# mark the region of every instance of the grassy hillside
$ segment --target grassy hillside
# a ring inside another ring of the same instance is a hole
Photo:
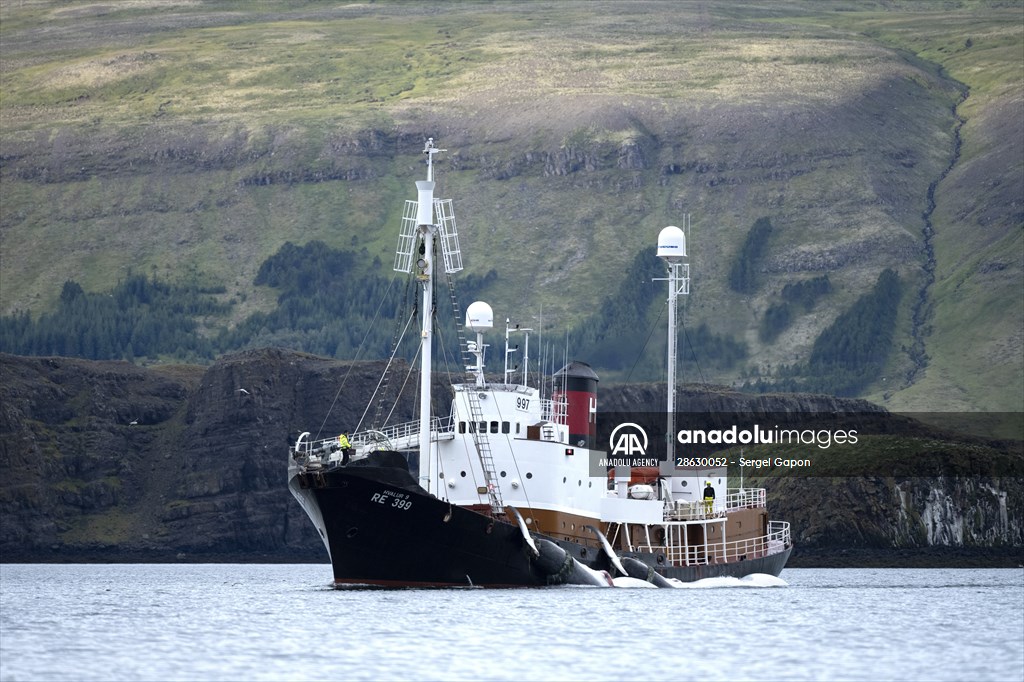
[[[226,288],[235,321],[272,305],[275,292],[252,285],[256,271],[283,243],[315,240],[391,262],[403,200],[411,197],[424,137],[433,136],[449,153],[440,157],[440,195],[454,197],[467,265],[472,273],[499,272],[487,298],[501,315],[559,330],[581,321],[618,287],[637,252],[653,243],[659,230],[690,212],[693,285],[685,319],[748,345],[748,357],[739,367],[707,371],[706,379],[730,383],[752,374],[772,378],[780,366],[806,361],[817,336],[892,267],[904,282],[895,341],[884,375],[866,394],[901,409],[1022,409],[1022,269],[1021,91],[1024,36],[1021,2],[783,3],[380,3],[362,4],[203,2],[64,3],[40,1],[0,4],[0,192],[0,312],[51,310],[69,277],[90,291],[108,290],[130,270]],[[833,289],[768,342],[757,331],[785,286],[826,273]],[[730,291],[727,276],[752,224],[764,216],[774,225],[752,294]]]

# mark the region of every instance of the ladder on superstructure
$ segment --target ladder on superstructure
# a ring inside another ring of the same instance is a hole
[[[470,408],[471,426],[470,430],[484,475],[492,515],[501,515],[505,514],[503,501],[498,483],[490,445],[477,391],[471,386],[467,386],[467,400]],[[469,352],[463,324],[461,311],[455,291],[454,282],[450,273],[446,276],[459,345],[463,359],[463,367],[469,368],[473,359]],[[467,379],[475,379],[475,374],[467,371]]]
[[[505,513],[501,493],[496,480],[494,464],[487,434],[487,423],[483,418],[477,391],[470,387],[467,392],[468,402],[470,406],[471,416],[477,426],[472,430],[474,442],[483,470],[492,515],[501,515]]]

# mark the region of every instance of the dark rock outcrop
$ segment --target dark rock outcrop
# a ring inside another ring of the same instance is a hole
[[[159,560],[301,561],[326,559],[322,544],[286,487],[286,451],[302,429],[333,435],[375,418],[376,402],[363,414],[384,367],[383,362],[347,363],[279,349],[261,349],[229,355],[208,368],[177,366],[145,368],[125,363],[0,355],[0,556],[4,561]],[[1018,477],[917,477],[880,476],[824,479],[793,477],[768,482],[773,516],[791,521],[799,556],[821,565],[848,551],[861,552],[849,561],[863,563],[897,552],[926,552],[928,564],[943,559],[1018,561],[1024,553],[1024,480]],[[713,387],[680,391],[680,409],[762,413],[845,411],[882,414],[882,410],[865,402],[804,395],[756,396]],[[664,386],[630,385],[602,389],[601,410],[655,409]],[[393,419],[402,420],[414,417],[414,400],[399,398]],[[447,411],[450,394],[438,378],[436,410]],[[1020,444],[988,443],[986,449],[1018,455]],[[935,555],[936,548],[953,549],[952,555]],[[389,408],[396,400],[389,395],[382,400]]]

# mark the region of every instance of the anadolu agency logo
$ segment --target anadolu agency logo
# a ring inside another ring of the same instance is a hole
[[[631,422],[627,422],[618,425],[612,432],[609,439],[609,443],[612,455],[633,456],[645,456],[649,442],[646,432],[641,426]]]
[[[647,457],[649,439],[646,430],[641,426],[632,422],[625,422],[618,425],[612,430],[609,439],[610,456],[601,460],[600,465],[605,467],[618,466],[658,466],[657,458]]]

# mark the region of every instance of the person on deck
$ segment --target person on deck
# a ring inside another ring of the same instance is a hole
[[[342,433],[338,438],[338,443],[342,453],[342,466],[346,465],[349,463],[352,447],[346,434]]]
[[[712,513],[715,497],[715,491],[710,481],[706,481],[706,486],[703,493],[705,510],[706,515],[710,515]]]

